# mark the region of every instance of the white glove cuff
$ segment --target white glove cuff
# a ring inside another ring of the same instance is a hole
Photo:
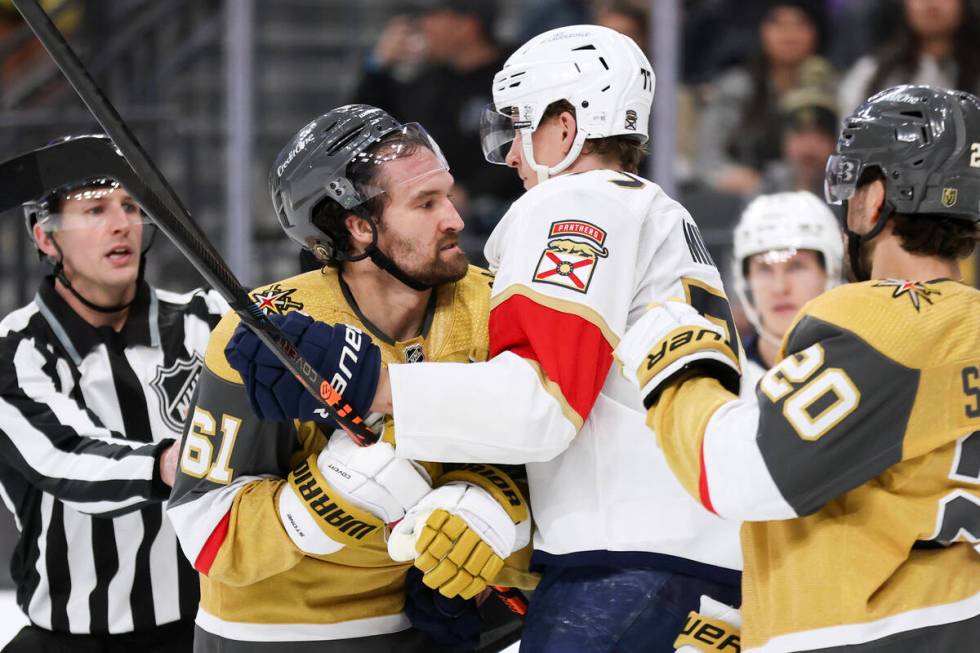
[[[312,555],[325,555],[334,553],[342,549],[344,545],[335,541],[327,536],[312,517],[304,504],[287,482],[279,491],[278,508],[280,519],[284,529],[295,545],[303,552]]]
[[[502,558],[507,558],[510,554],[526,545],[530,537],[530,519],[516,526],[508,514],[485,489],[465,482],[450,482],[429,492],[417,505],[410,509],[402,520],[393,529],[388,540],[389,557],[397,561],[413,560],[417,554],[415,544],[429,515],[439,508],[460,516],[472,530]]]
[[[344,433],[334,433],[317,458],[317,464],[328,483],[348,501],[389,523],[402,519],[407,509],[417,504],[431,489],[429,477],[423,467],[411,461],[395,457],[393,446],[383,442],[366,447],[358,447]]]
[[[450,511],[460,516],[494,551],[500,558],[506,558],[514,551],[517,540],[517,529],[511,518],[490,493],[480,487],[462,482],[451,482],[446,487],[455,485],[464,487],[465,491],[457,507]]]

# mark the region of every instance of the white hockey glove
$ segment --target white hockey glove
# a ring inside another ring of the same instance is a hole
[[[394,527],[388,542],[388,551],[393,560],[403,561],[415,559],[415,564],[423,573],[423,582],[447,597],[462,596],[465,600],[477,595],[492,583],[504,565],[504,559],[527,544],[530,538],[530,519],[525,500],[511,480],[498,470],[487,465],[468,465],[480,471],[451,472],[445,476],[459,478],[433,490],[406,514],[405,518]],[[495,477],[501,483],[488,489],[482,478],[474,482],[461,479],[478,475]]]
[[[728,389],[737,394],[740,380],[740,365],[726,341],[725,330],[705,318],[687,303],[677,300],[669,300],[662,304],[652,304],[649,311],[627,331],[614,353],[621,363],[624,376],[640,388],[646,408],[653,405],[668,382],[685,369],[697,368],[701,374],[715,377]]]
[[[383,532],[385,525],[399,520],[431,490],[431,480],[423,468],[412,461],[395,457],[393,447],[383,441],[367,447],[360,447],[342,432],[334,432],[319,455],[311,457],[289,475],[288,486],[280,491],[278,506],[281,520],[294,543],[306,553],[317,555],[332,554],[345,546],[358,545],[368,533]]]
[[[699,612],[690,612],[684,627],[674,642],[676,653],[716,653],[720,651],[740,651],[740,637],[741,617],[738,609],[719,602],[706,595],[701,595]]]

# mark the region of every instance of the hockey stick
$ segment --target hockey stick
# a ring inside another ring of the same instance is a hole
[[[346,431],[357,445],[366,446],[377,442],[380,436],[367,428],[338,392],[312,367],[250,298],[247,292],[193,219],[163,175],[156,167],[125,122],[99,87],[55,25],[35,0],[11,0],[69,82],[114,143],[136,175],[120,173],[115,165],[117,175],[129,180],[119,179],[139,201],[151,219],[198,271],[229,303],[242,320],[313,396],[320,400],[324,412]],[[494,591],[507,608],[522,618],[527,610],[526,600],[517,589],[494,587]],[[38,185],[50,181],[38,172],[37,165],[26,156],[18,159],[22,166],[33,166]]]
[[[324,413],[339,424],[357,444],[364,446],[375,443],[380,437],[365,426],[362,419],[331,385],[321,377],[250,298],[248,293],[190,215],[164,177],[154,164],[127,125],[103,93],[58,29],[35,0],[13,0],[14,5],[72,86],[144,184],[147,191],[144,197],[138,197],[151,219],[201,274],[228,302],[241,319],[276,356],[310,393],[320,400]]]

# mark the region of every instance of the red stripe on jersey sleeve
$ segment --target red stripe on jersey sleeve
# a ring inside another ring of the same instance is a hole
[[[230,510],[223,517],[216,526],[200,551],[194,564],[194,568],[202,574],[207,575],[227,535],[230,519]]]
[[[537,362],[547,377],[558,385],[566,401],[585,421],[604,383],[613,360],[612,354],[613,348],[596,325],[577,315],[563,312],[541,305],[522,295],[514,295],[493,309],[489,319],[489,340],[491,357],[507,350],[523,358]]]
[[[699,454],[700,465],[699,484],[699,496],[701,504],[712,513],[717,514],[713,506],[710,495],[704,460],[703,440],[702,442]]]

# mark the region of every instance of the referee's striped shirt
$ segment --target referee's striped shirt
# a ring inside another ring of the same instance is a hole
[[[170,490],[159,478],[158,454],[180,435],[196,384],[209,333],[228,305],[212,291],[177,295],[142,284],[123,330],[117,333],[108,327],[96,328],[83,321],[58,295],[50,278],[43,281],[33,301],[0,321],[0,488],[3,500],[15,516],[20,535],[11,566],[18,602],[33,624],[52,631],[76,633],[125,633],[195,616],[198,599],[198,576],[182,555],[164,508]]]

